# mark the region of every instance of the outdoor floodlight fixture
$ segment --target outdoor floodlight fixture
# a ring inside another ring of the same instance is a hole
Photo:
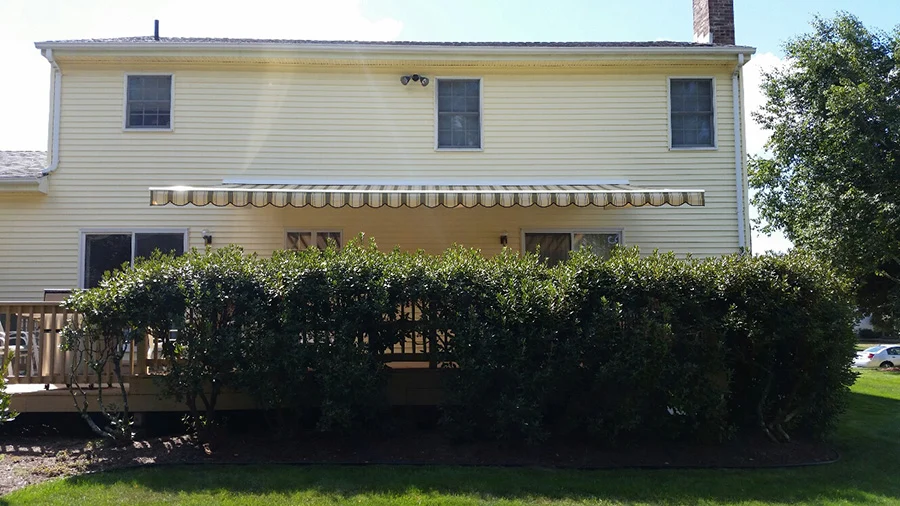
[[[421,82],[420,83],[423,87],[427,86],[430,81],[427,77],[416,74],[410,75],[405,75],[400,78],[401,84],[406,85],[411,81]]]

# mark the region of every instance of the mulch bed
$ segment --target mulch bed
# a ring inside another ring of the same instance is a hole
[[[160,464],[355,464],[526,466],[589,469],[638,468],[755,468],[825,463],[835,460],[838,454],[826,444],[811,442],[773,443],[763,438],[753,438],[716,445],[676,444],[631,444],[626,448],[613,449],[592,447],[578,442],[557,441],[531,446],[484,443],[453,443],[436,430],[416,430],[394,437],[365,437],[354,441],[308,434],[288,440],[257,434],[233,434],[223,439],[208,452],[191,436],[170,436],[145,439],[126,446],[97,445],[87,439],[49,435],[5,436],[0,443],[0,495],[28,485],[54,478],[134,466]]]

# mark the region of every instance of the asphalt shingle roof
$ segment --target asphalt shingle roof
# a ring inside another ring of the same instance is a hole
[[[38,177],[42,175],[42,170],[46,167],[47,159],[46,153],[41,151],[0,151],[0,179],[20,178],[29,177]]]
[[[702,44],[689,42],[667,41],[577,42],[443,42],[421,41],[362,41],[338,40],[269,39],[173,37],[162,37],[157,41],[151,36],[108,38],[47,41],[38,44],[66,43],[81,44],[156,44],[160,45],[173,44],[241,44],[252,45],[273,44],[296,45],[310,44],[333,45],[353,45],[368,46],[377,45],[400,46],[439,46],[462,47],[511,47],[534,48],[569,48],[612,47],[715,47],[711,44]]]

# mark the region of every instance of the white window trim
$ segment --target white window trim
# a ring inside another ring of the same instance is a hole
[[[667,77],[667,108],[666,112],[667,122],[667,129],[668,149],[671,151],[714,151],[718,150],[719,125],[718,122],[717,97],[717,82],[715,76],[677,75],[672,75]],[[713,142],[712,146],[701,146],[681,147],[672,145],[672,114],[671,101],[672,95],[671,86],[673,80],[711,80],[712,92],[713,135]]]
[[[122,130],[128,132],[170,132],[174,131],[175,119],[175,73],[171,72],[126,72],[123,77],[123,89]],[[170,124],[168,128],[142,128],[128,127],[128,76],[167,76],[171,77],[170,101]]]
[[[618,234],[619,238],[619,245],[625,247],[625,232],[624,228],[537,228],[522,228],[520,235],[520,246],[521,254],[526,254],[526,234],[553,234],[570,233],[570,244],[574,244],[574,234]]]
[[[434,92],[433,96],[434,104],[434,150],[437,152],[483,152],[485,135],[484,128],[484,94],[483,77],[449,76],[437,76],[433,78],[434,84]],[[439,107],[438,84],[440,80],[461,80],[478,81],[479,85],[479,102],[480,148],[463,148],[439,147]]]
[[[288,233],[309,233],[313,234],[313,242],[316,243],[315,237],[317,234],[324,233],[335,233],[339,234],[340,240],[339,248],[344,248],[343,230],[336,228],[318,228],[314,229],[294,228],[284,229],[284,249],[291,250],[288,238]]]
[[[186,254],[189,250],[189,229],[185,228],[89,228],[79,230],[78,274],[78,288],[85,289],[84,277],[85,273],[85,265],[86,235],[113,234],[131,234],[131,263],[133,266],[134,261],[135,241],[135,234],[150,233],[165,233],[174,234],[179,233],[184,235],[184,251]]]

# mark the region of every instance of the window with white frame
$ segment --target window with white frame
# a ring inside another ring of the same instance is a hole
[[[437,149],[481,149],[481,84],[479,79],[454,79],[440,78],[437,83]]]
[[[170,129],[172,116],[172,75],[129,75],[126,79],[126,111],[125,126],[129,129]]]
[[[710,148],[715,146],[714,90],[713,80],[708,78],[697,79],[673,78],[670,82],[670,103],[671,147],[676,148]]]
[[[314,247],[323,250],[327,247],[329,241],[333,241],[338,249],[342,247],[342,235],[340,231],[335,231],[308,230],[304,231],[288,231],[286,234],[286,249],[299,251]]]
[[[83,288],[92,288],[98,286],[105,272],[115,270],[126,264],[133,264],[136,258],[148,258],[156,250],[169,254],[184,255],[187,231],[152,231],[148,232],[118,231],[116,232],[91,232],[83,234],[82,239],[83,262],[81,283]]]
[[[536,253],[551,266],[567,260],[571,251],[589,247],[594,254],[607,259],[615,247],[621,243],[622,231],[537,231],[531,232],[525,231],[523,249],[529,253]]]

